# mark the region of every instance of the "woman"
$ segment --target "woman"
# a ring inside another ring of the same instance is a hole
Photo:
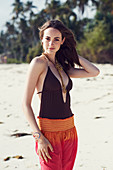
[[[70,105],[70,95],[69,93],[72,88],[72,80],[69,78],[94,77],[99,74],[99,69],[87,60],[81,56],[77,55],[76,48],[76,42],[73,34],[61,21],[55,20],[50,20],[45,23],[40,29],[40,37],[42,44],[44,52],[41,56],[35,58],[31,61],[28,73],[27,81],[25,91],[23,103],[23,109],[29,123],[33,131],[33,135],[35,139],[36,143],[36,151],[39,156],[41,167],[42,170],[72,170],[76,156],[77,150],[78,141],[76,129],[74,123],[74,115],[71,110]],[[31,105],[32,98],[35,88],[36,88],[38,94],[41,102],[40,105],[40,110],[38,118],[38,124],[35,118]],[[81,66],[81,68],[75,68],[75,64]]]

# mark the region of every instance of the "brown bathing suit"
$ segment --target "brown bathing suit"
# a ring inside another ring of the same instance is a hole
[[[67,92],[66,95],[66,101],[65,103],[62,94],[62,89],[61,84],[57,78],[51,70],[49,66],[48,65],[48,70],[46,74],[43,86],[43,88],[42,92],[38,92],[37,94],[40,93],[42,93],[40,109],[39,113],[39,117],[43,118],[54,119],[63,119],[68,118],[72,116],[73,116],[73,114],[70,107],[70,95],[69,93],[72,88],[72,81],[67,73],[68,79],[68,83],[66,87]]]

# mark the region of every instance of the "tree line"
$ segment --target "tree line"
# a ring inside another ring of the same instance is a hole
[[[28,1],[25,3],[21,0],[14,0],[14,3],[12,5],[13,9],[12,12],[12,16],[11,20],[6,22],[5,27],[6,25],[6,31],[1,30],[0,35],[0,55],[7,57],[7,63],[13,63],[30,62],[33,58],[42,53],[42,48],[41,43],[39,37],[39,33],[38,28],[49,19],[60,19],[68,28],[72,30],[76,38],[77,42],[77,50],[79,54],[89,59],[90,61],[100,63],[109,63],[113,64],[113,4],[112,0],[67,0],[63,1],[57,0],[45,0],[45,7],[38,12],[34,12],[37,7],[33,5],[33,1]],[[89,4],[89,2],[91,3],[93,8],[96,10],[96,14],[94,18],[90,19],[88,17],[80,19],[75,11],[76,8],[78,8],[81,14],[84,14],[86,8]]]

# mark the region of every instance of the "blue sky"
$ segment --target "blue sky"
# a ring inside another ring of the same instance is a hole
[[[12,11],[13,7],[10,5],[14,3],[14,0],[0,0],[0,31],[4,29],[6,27],[4,26],[7,21],[11,21],[10,20],[12,16]],[[32,0],[34,5],[38,6],[37,7],[38,12],[40,9],[44,7],[45,0]],[[27,0],[20,0],[23,2],[27,2]]]
[[[5,24],[8,20],[9,22],[12,16],[12,11],[13,7],[10,5],[15,2],[13,1],[15,0],[1,0],[0,5],[0,31],[5,29]],[[45,0],[32,0],[34,5],[37,6],[37,11],[41,11],[39,10],[42,9],[44,6]],[[90,18],[94,16],[95,12],[96,11],[91,11],[91,9],[89,8],[87,8],[85,13],[84,16],[86,16],[90,17]],[[27,2],[27,0],[20,0],[23,2]],[[80,13],[79,15],[79,19],[81,17]],[[64,1],[66,0],[61,0]]]

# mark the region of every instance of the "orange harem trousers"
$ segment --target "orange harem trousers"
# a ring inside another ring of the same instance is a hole
[[[44,161],[40,158],[39,157],[41,168],[41,170],[72,170],[73,168],[77,152],[78,142],[78,140],[76,128],[74,124],[74,116],[72,116],[72,117],[64,119],[55,119],[39,118],[38,116],[38,124],[41,131],[51,144],[53,148],[54,152],[51,152],[49,149],[49,153],[52,158],[53,159],[48,159],[48,162]],[[35,149],[36,147],[36,154],[37,152],[38,146],[38,142],[36,141]]]

